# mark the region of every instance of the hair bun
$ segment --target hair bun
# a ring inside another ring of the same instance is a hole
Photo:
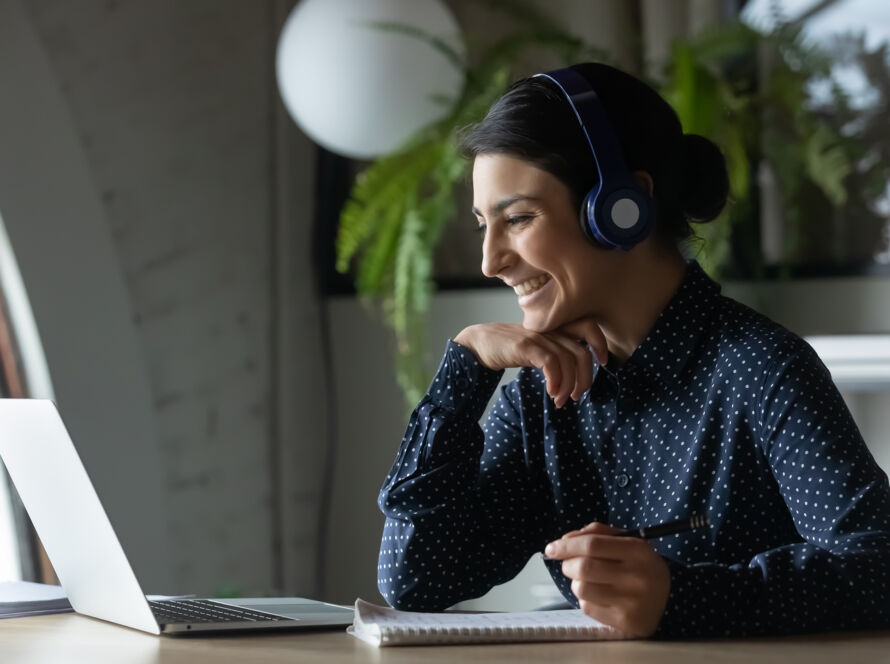
[[[705,137],[695,134],[683,134],[685,168],[682,201],[684,212],[691,222],[704,223],[712,220],[719,215],[726,203],[729,191],[729,180],[725,158],[717,145]]]

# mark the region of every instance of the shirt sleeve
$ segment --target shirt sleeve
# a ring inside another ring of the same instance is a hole
[[[394,463],[379,494],[378,504],[386,517],[378,562],[378,588],[390,606],[410,610],[442,610],[462,600],[477,597],[519,573],[535,549],[543,546],[539,504],[529,483],[529,473],[525,462],[517,380],[504,387],[483,428],[478,423],[503,373],[485,368],[469,350],[449,340],[444,357],[428,391],[414,411]]]
[[[668,563],[671,573],[671,592],[656,637],[679,637],[879,628],[890,626],[890,491],[886,474],[876,465],[826,367],[806,343],[796,350],[774,361],[766,373],[761,396],[760,444],[802,541],[760,553],[747,562],[734,565]]]

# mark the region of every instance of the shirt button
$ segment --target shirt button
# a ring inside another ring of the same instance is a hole
[[[629,483],[629,478],[627,474],[623,473],[617,476],[616,481],[617,485],[622,488],[626,487]]]
[[[461,377],[456,379],[455,384],[458,389],[463,390],[467,389],[469,386],[469,381],[465,378]]]

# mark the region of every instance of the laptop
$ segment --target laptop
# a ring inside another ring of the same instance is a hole
[[[0,455],[28,513],[74,610],[79,613],[154,634],[179,634],[228,630],[255,630],[345,627],[353,623],[353,609],[304,598],[186,599],[149,601],[144,594],[54,403],[48,400],[0,399]]]

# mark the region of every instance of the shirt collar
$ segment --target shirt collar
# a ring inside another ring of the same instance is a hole
[[[679,378],[683,369],[692,355],[701,337],[713,322],[713,312],[719,300],[721,286],[708,277],[696,261],[690,260],[680,287],[656,320],[648,335],[630,357],[622,370],[637,368],[667,386],[673,385]]]

